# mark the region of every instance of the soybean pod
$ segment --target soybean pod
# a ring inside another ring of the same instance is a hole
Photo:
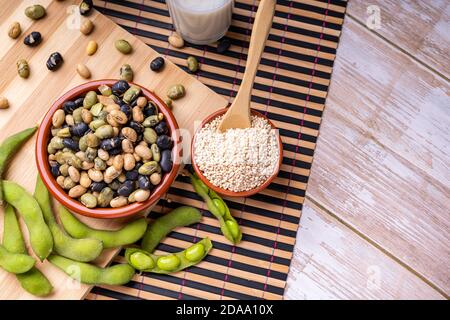
[[[164,238],[174,229],[178,227],[188,226],[189,225],[200,222],[202,216],[199,210],[195,208],[186,206],[182,206],[177,208],[155,220],[149,225],[147,230],[142,240],[141,246],[143,250],[151,253],[161,241]]]
[[[33,135],[37,128],[38,127],[31,127],[33,128],[26,129],[7,138],[4,141],[0,146],[0,181],[3,179],[3,174],[6,167],[10,159],[22,145],[26,141]],[[3,195],[2,184],[0,183],[0,205],[3,205],[3,201],[4,197]]]
[[[24,220],[28,230],[30,238],[30,243],[33,250],[38,257],[42,261],[48,257],[53,248],[53,238],[49,228],[45,222],[43,216],[42,211],[37,201],[24,188],[13,182],[4,180],[3,185],[5,200],[17,210]]]
[[[113,248],[131,244],[142,238],[147,228],[147,222],[145,218],[138,219],[130,223],[119,230],[112,231],[108,230],[100,230],[91,228],[80,221],[67,210],[64,210],[59,212],[60,221],[69,235],[77,239],[84,238],[90,238],[99,240],[103,242],[103,248]]]
[[[190,175],[191,182],[197,194],[206,202],[208,209],[219,221],[221,230],[224,236],[230,241],[234,244],[238,244],[242,238],[242,233],[237,222],[231,214],[229,209],[223,199],[219,196],[198,178],[198,177],[195,173]]]
[[[51,263],[63,271],[72,278],[82,283],[92,285],[123,285],[129,282],[133,277],[135,273],[134,269],[129,264],[119,264],[105,268],[101,268],[91,264],[71,260],[64,257],[52,254],[48,259]]]
[[[23,254],[27,253],[25,244],[16,215],[12,206],[8,206],[5,208],[4,219],[3,246],[11,253]],[[53,287],[49,281],[41,271],[35,267],[32,267],[29,271],[20,274],[16,274],[16,277],[24,290],[32,294],[41,297],[49,295],[52,291]]]
[[[11,273],[18,274],[24,273],[30,270],[35,264],[35,260],[31,256],[24,254],[18,254],[9,252],[3,245],[0,245],[0,267],[6,271]]]
[[[87,262],[96,259],[101,253],[103,249],[103,245],[101,241],[97,239],[91,239],[87,238],[83,239],[75,239],[69,236],[56,221],[54,214],[53,215],[50,195],[41,178],[38,173],[34,196],[41,208],[45,220],[49,227],[54,239],[54,251],[58,254],[67,258],[82,262]],[[61,205],[58,205],[58,210],[60,213],[68,210]]]
[[[205,238],[190,247],[180,252],[163,255],[155,255],[138,248],[127,248],[125,252],[125,257],[128,263],[134,268],[140,271],[163,274],[167,274],[180,271],[197,264],[204,259],[213,247],[209,238]]]

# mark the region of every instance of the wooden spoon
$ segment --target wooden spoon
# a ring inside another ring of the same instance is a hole
[[[224,116],[219,126],[218,130],[223,132],[231,128],[247,128],[251,127],[250,103],[253,85],[259,64],[272,23],[275,10],[276,0],[261,0],[256,15],[252,32],[245,71],[241,85],[237,95],[235,99]]]

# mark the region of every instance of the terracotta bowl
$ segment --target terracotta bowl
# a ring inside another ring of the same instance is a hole
[[[39,127],[36,144],[36,161],[38,170],[45,184],[53,197],[66,207],[72,211],[85,216],[96,218],[121,218],[133,215],[147,209],[152,205],[159,200],[162,195],[167,191],[174,180],[179,170],[182,152],[180,141],[179,128],[174,116],[170,110],[160,98],[148,90],[141,86],[134,84],[142,89],[142,95],[148,99],[156,103],[161,113],[163,113],[170,130],[170,134],[173,140],[172,158],[173,162],[173,166],[172,170],[164,175],[160,184],[156,186],[148,200],[140,203],[135,203],[119,208],[99,208],[89,209],[76,200],[69,197],[65,190],[60,187],[51,173],[48,161],[47,145],[50,138],[50,132],[52,124],[52,117],[55,111],[61,108],[65,101],[74,99],[85,94],[91,90],[96,91],[99,86],[105,84],[110,86],[118,80],[107,80],[98,80],[85,83],[70,90],[54,102],[44,117]]]
[[[265,189],[274,179],[278,174],[282,163],[283,155],[283,150],[281,138],[277,135],[278,140],[279,152],[279,156],[278,163],[273,173],[264,183],[257,187],[253,189],[245,191],[235,192],[225,189],[219,187],[214,185],[205,177],[195,161],[195,156],[194,158],[195,150],[194,146],[195,138],[195,134],[191,145],[191,154],[192,164],[195,171],[201,180],[211,189],[220,194],[225,196],[236,197],[247,197],[257,193]],[[217,111],[210,115],[202,121],[201,125],[197,128],[196,133],[206,124],[210,122],[217,117],[223,115],[229,108],[225,108]],[[273,129],[277,129],[273,123],[264,115],[256,111],[252,110],[250,114],[266,119]]]

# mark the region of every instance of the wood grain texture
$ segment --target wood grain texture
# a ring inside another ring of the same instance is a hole
[[[381,28],[374,31],[376,32],[418,59],[449,78],[450,74],[449,54],[450,50],[450,2],[446,0],[420,1],[420,0],[401,1],[395,0],[376,0],[368,2],[363,0],[349,0],[348,13],[356,18],[360,21],[365,24],[368,18],[367,9],[368,5],[377,5],[381,10]]]
[[[297,242],[284,297],[286,299],[437,299],[444,299],[441,295],[416,276],[362,238],[318,207],[307,198],[302,209],[302,217],[297,235]]]
[[[186,87],[187,93],[186,97],[174,103],[174,112],[180,127],[192,133],[196,122],[201,120],[214,111],[227,106],[227,101],[170,62],[166,62],[165,71],[157,74],[150,71],[149,62],[159,54],[105,17],[95,12],[90,17],[96,25],[95,32],[88,37],[83,35],[75,28],[69,28],[66,10],[68,6],[80,2],[75,0],[62,2],[45,0],[39,2],[47,8],[47,18],[32,23],[23,13],[25,7],[36,2],[31,0],[15,1],[0,0],[1,18],[0,30],[6,30],[12,21],[21,21],[23,35],[16,41],[9,38],[5,32],[0,32],[0,69],[2,73],[0,80],[0,94],[9,98],[11,107],[7,110],[0,110],[0,141],[9,135],[27,127],[36,125],[53,101],[69,89],[85,81],[75,71],[77,63],[85,63],[92,71],[93,79],[118,78],[120,66],[125,63],[131,64],[135,72],[135,82],[153,91],[163,98],[168,87],[175,83],[181,83]],[[34,163],[34,139],[31,139],[19,153],[10,167],[7,178],[22,184],[28,191],[33,192],[37,170]],[[47,262],[38,266],[50,279],[55,288],[55,293],[49,298],[56,299],[82,299],[91,287],[77,284]],[[28,299],[33,297],[22,290],[14,277],[0,270],[0,299]],[[65,62],[57,72],[49,72],[45,66],[48,55],[57,50],[63,55]],[[23,36],[37,29],[43,34],[43,41],[37,48],[30,48],[23,45]],[[30,78],[25,80],[17,75],[15,63],[18,57],[27,59],[31,68]],[[134,53],[125,57],[114,48],[114,41],[121,38],[126,39],[133,45]],[[124,223],[119,220],[111,221],[88,219],[81,219],[96,227],[115,228]],[[89,40],[96,40],[100,47],[94,56],[88,57],[85,53],[85,48]],[[116,254],[118,250],[109,250],[97,261],[102,265],[106,265]],[[185,143],[189,143],[189,137],[185,136]]]
[[[358,24],[348,19],[344,30],[325,112],[308,191],[311,198],[401,261],[446,294],[450,294],[450,224],[449,219],[450,205],[450,114],[449,83],[392,47]]]

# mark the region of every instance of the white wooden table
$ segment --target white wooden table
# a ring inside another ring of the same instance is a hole
[[[450,90],[449,84],[450,64],[450,2],[446,0],[373,0],[369,2],[361,0],[350,0],[316,152],[288,282],[284,299],[448,299],[450,292]],[[381,29],[372,30],[367,27],[368,5],[379,6],[381,17]]]

